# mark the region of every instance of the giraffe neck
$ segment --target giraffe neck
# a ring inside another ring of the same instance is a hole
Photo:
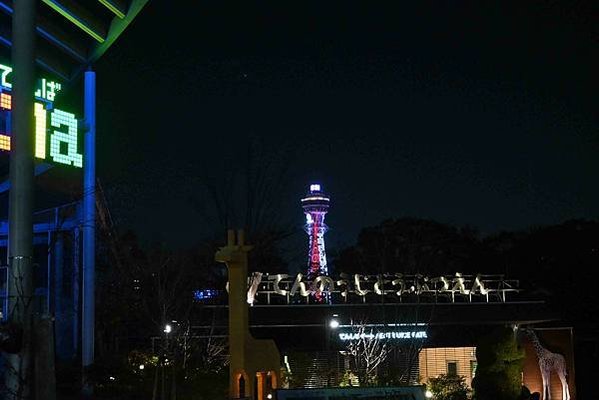
[[[535,333],[531,331],[530,336],[533,347],[538,355],[542,355],[546,353],[547,353],[547,351],[541,344],[538,338]]]

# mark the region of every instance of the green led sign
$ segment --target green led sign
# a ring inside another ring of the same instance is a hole
[[[83,158],[78,151],[79,143],[78,122],[74,114],[54,108],[52,104],[57,94],[62,88],[61,83],[44,79],[39,80],[34,94],[36,101],[34,105],[35,129],[35,157],[41,159],[65,165],[69,165],[82,168]],[[12,104],[10,92],[12,88],[10,81],[11,67],[0,64],[0,113],[3,117],[0,126],[0,150],[10,151],[10,112],[12,108]]]

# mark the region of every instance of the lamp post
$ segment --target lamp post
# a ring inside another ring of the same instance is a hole
[[[340,323],[339,321],[338,314],[333,314],[332,317],[327,320],[326,325],[326,329],[327,333],[326,338],[326,348],[328,352],[330,349],[330,344],[331,338],[334,334],[336,330],[340,327]]]

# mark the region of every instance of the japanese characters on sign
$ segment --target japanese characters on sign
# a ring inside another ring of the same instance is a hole
[[[248,280],[247,300],[248,304],[279,302],[278,298],[283,298],[288,303],[292,303],[301,298],[305,298],[307,303],[314,294],[321,293],[329,297],[334,295],[336,302],[347,302],[351,299],[366,303],[368,298],[384,296],[390,299],[394,298],[399,301],[410,296],[422,297],[422,296],[454,302],[460,300],[472,301],[477,299],[488,302],[493,301],[505,302],[507,293],[516,293],[520,291],[518,281],[514,280],[507,280],[501,275],[465,275],[458,272],[453,275],[432,277],[418,274],[414,275],[405,275],[400,273],[390,274],[369,275],[357,274],[350,275],[342,273],[336,280],[329,276],[321,275],[310,281],[305,278],[304,274],[299,273],[294,277],[287,274],[279,274],[271,275],[255,272]]]

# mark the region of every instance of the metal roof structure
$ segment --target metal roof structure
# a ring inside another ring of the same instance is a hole
[[[36,52],[36,63],[44,70],[65,81],[72,81],[84,70],[103,55],[133,21],[149,0],[41,0],[38,6],[36,28],[37,35]],[[13,12],[13,4],[15,0],[0,0],[0,44],[9,49],[12,45],[11,21]]]

